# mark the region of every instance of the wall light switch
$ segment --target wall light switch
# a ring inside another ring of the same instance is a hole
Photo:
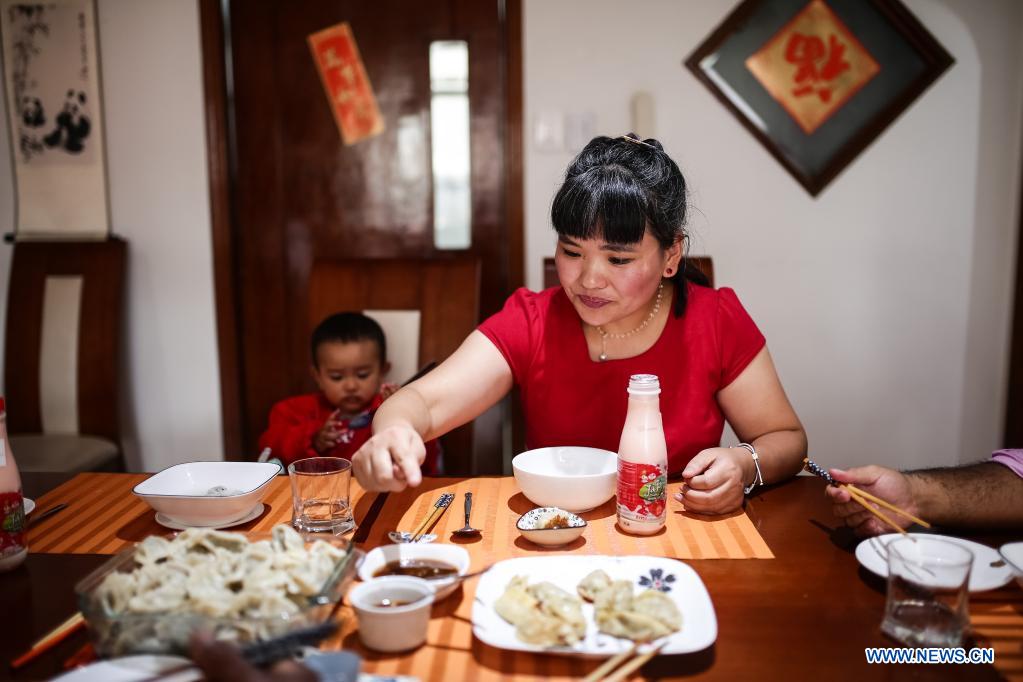
[[[560,111],[542,111],[535,114],[533,126],[533,145],[535,150],[539,152],[562,152],[565,146],[565,117]]]

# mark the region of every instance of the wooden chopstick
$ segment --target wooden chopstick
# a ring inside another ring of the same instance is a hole
[[[930,528],[931,524],[924,520],[919,518],[892,504],[863,490],[856,487],[852,484],[845,483],[841,485],[848,490],[854,491],[863,497],[900,515],[926,528]]]
[[[11,662],[11,667],[15,669],[25,665],[66,638],[85,625],[85,620],[81,613],[77,612],[72,616],[45,635],[33,644],[29,650]]]
[[[419,538],[429,528],[431,523],[434,522],[437,517],[445,511],[446,507],[434,507],[431,512],[421,525],[416,530],[413,534],[411,542],[417,542]]]
[[[583,679],[582,682],[597,682],[604,676],[636,653],[639,644],[634,644],[631,648],[622,652],[607,660]]]
[[[661,649],[667,642],[667,639],[645,653],[634,658],[616,671],[610,676],[605,678],[603,682],[620,682],[626,678],[659,653]]]
[[[879,510],[875,509],[865,497],[861,497],[858,489],[846,486],[851,498],[857,502],[869,512],[904,536],[908,536],[907,532],[886,515]]]

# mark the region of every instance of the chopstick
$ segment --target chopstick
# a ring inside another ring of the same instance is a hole
[[[633,656],[636,656],[616,670],[609,676],[603,678],[603,682],[620,682],[628,677],[643,665],[656,656],[667,643],[668,639],[664,639],[644,653],[638,655],[638,644],[634,644],[630,649],[610,659],[584,678],[584,682],[596,682],[604,675]]]
[[[96,660],[97,656],[96,652],[91,642],[86,644],[64,662],[63,669],[68,670],[78,667]]]
[[[81,613],[77,612],[72,616],[45,635],[33,644],[29,650],[11,662],[11,668],[16,669],[23,666],[65,639],[85,625],[85,620]]]
[[[59,512],[68,507],[68,503],[60,503],[38,514],[33,514],[29,516],[28,525],[33,525],[41,522],[50,516]]]
[[[878,509],[875,509],[866,498],[860,496],[858,490],[847,485],[839,487],[845,487],[849,493],[850,497],[858,503],[865,509],[886,524],[890,526],[896,531],[905,537],[909,534],[899,525]]]
[[[863,497],[904,517],[926,528],[930,528],[931,524],[882,499],[875,496],[851,484],[846,483],[839,486],[849,490],[851,494],[854,491]]]
[[[446,507],[440,506],[432,509],[430,514],[427,517],[413,533],[413,536],[411,542],[414,543],[426,532],[432,523],[436,521],[439,517],[445,511]]]
[[[583,679],[582,682],[597,682],[605,675],[620,665],[627,659],[633,656],[637,652],[638,644],[634,644],[631,648],[622,652],[607,660]]]

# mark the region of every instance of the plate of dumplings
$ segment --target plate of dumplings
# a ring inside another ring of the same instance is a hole
[[[483,575],[476,590],[472,613],[473,633],[483,643],[502,649],[555,653],[587,657],[607,657],[631,649],[635,644],[653,643],[661,647],[660,654],[677,654],[701,651],[715,642],[717,633],[716,617],[710,597],[700,577],[692,568],[678,560],[646,556],[562,556],[517,558],[499,562]]]

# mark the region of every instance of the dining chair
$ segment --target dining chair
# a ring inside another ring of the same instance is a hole
[[[123,293],[127,246],[121,238],[112,237],[102,241],[22,241],[14,243],[9,281],[5,341],[4,375],[11,446],[22,471],[63,471],[116,470],[124,467],[120,444],[118,373],[122,333]]]
[[[316,261],[311,270],[309,284],[309,332],[328,315],[342,311],[360,311],[378,321],[384,329],[392,370],[388,378],[396,383],[403,383],[420,367],[432,361],[440,362],[453,353],[479,323],[480,287],[480,265],[478,259],[457,257],[448,259],[361,259]],[[442,437],[445,474],[473,474],[480,468],[476,456],[501,449],[500,421],[494,426],[492,414],[489,419],[477,420]]]

